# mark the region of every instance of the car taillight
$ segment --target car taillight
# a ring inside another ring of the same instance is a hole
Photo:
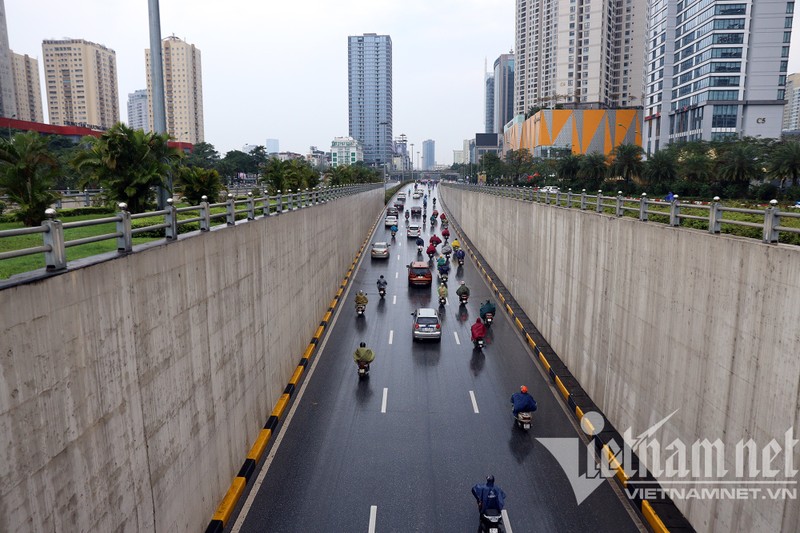
[[[440,324],[436,324],[436,328],[437,330],[440,329]]]
[[[415,324],[415,329],[419,329],[419,324]]]

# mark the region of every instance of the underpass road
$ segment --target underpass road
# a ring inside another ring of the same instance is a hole
[[[515,533],[543,531],[644,531],[607,481],[578,506],[565,473],[536,437],[577,437],[576,428],[505,313],[499,310],[483,352],[473,351],[469,328],[478,315],[479,304],[492,294],[468,256],[465,266],[453,272],[449,284],[450,298],[443,312],[442,343],[411,342],[412,311],[418,307],[439,307],[434,288],[411,288],[406,283],[406,265],[417,256],[413,240],[406,238],[403,217],[388,260],[370,260],[368,249],[288,417],[261,467],[231,530],[246,532],[349,532],[476,531],[479,516],[469,488],[492,473],[507,495],[506,508],[510,525]],[[510,410],[510,396],[524,383],[540,405],[529,433],[514,428]],[[362,340],[377,353],[368,379],[358,380],[351,354]],[[359,288],[366,291],[370,300],[364,317],[356,319],[352,297]],[[469,303],[460,308],[454,292],[463,278],[472,291]],[[375,282],[381,273],[390,281],[385,300],[378,297]],[[392,239],[381,221],[371,242]],[[431,233],[427,222],[423,236],[426,242]],[[407,206],[422,204],[408,197]]]

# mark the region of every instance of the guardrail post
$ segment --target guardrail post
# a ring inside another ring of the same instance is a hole
[[[561,204],[561,192],[560,188],[557,188],[555,196],[555,204],[556,206],[560,206]]]
[[[710,233],[717,234],[721,233],[721,228],[722,212],[721,208],[720,197],[715,196],[709,210],[709,226],[708,230]]]
[[[89,194],[88,189],[84,189],[84,206],[87,207],[90,205],[90,198]]]
[[[207,196],[203,195],[201,198],[199,218],[200,218],[200,231],[210,231],[210,209]]]
[[[292,189],[288,189],[287,192],[287,197],[288,195],[287,202],[287,210],[292,212],[295,208],[294,199],[294,197]]]
[[[312,205],[315,205],[320,203],[319,196],[319,187],[317,186],[312,189]]]
[[[765,210],[765,215],[763,237],[763,242],[768,243],[777,243],[779,240],[779,232],[776,228],[780,225],[780,213],[777,206],[778,201],[774,199],[770,201],[770,207]]]
[[[168,197],[167,202],[165,218],[165,223],[167,226],[165,229],[165,236],[167,240],[173,240],[177,239],[178,233],[177,214],[177,210],[174,204],[174,200]]]
[[[639,218],[640,221],[648,221],[648,211],[647,213],[648,201],[647,194],[643,192],[641,195],[640,203]]]
[[[680,225],[680,213],[679,196],[674,194],[670,207],[670,226],[676,227]]]
[[[305,207],[311,206],[312,204],[312,197],[311,193],[307,187],[305,190]]]
[[[226,215],[226,221],[227,225],[235,225],[235,202],[233,194],[230,192],[227,196]]]
[[[263,193],[263,198],[264,202],[262,208],[262,213],[264,217],[269,217],[270,215],[270,202],[271,202],[268,190],[264,190]]]
[[[601,214],[602,210],[602,190],[598,190],[597,196],[596,199],[596,212]]]
[[[573,207],[572,206],[572,195],[573,197],[572,189],[570,188],[568,188],[567,197],[567,203],[566,207],[569,208]]]
[[[50,249],[45,252],[45,256],[46,270],[51,271],[66,269],[66,261],[65,246],[62,222],[56,219],[56,210],[49,208],[44,211],[46,218],[42,223],[42,226],[46,227],[47,231],[43,234],[43,244]]]
[[[283,198],[281,190],[277,190],[276,192],[277,198],[277,209],[276,214],[281,214],[283,211]]]
[[[61,209],[62,207],[62,198],[60,195],[56,200],[56,209]]]
[[[619,217],[623,216],[623,198],[622,191],[618,191],[616,199],[616,216]]]
[[[248,220],[254,220],[255,218],[255,204],[254,197],[252,192],[248,192]]]
[[[582,210],[586,210],[586,189],[582,189],[580,205],[580,209]]]
[[[118,204],[119,212],[117,213],[116,232],[121,235],[117,235],[117,251],[123,253],[131,252],[132,248],[131,221],[130,214],[127,210],[128,206],[122,202]]]

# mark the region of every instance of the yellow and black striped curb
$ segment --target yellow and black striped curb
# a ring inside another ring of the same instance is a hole
[[[378,223],[376,220],[358,251],[351,265],[347,271],[330,304],[282,394],[277,401],[271,413],[247,455],[245,460],[213,516],[207,528],[205,533],[222,533],[265,451],[270,440],[276,431],[278,424],[286,412],[292,395],[297,389],[299,383],[312,357],[316,352],[321,338],[330,324],[332,315],[340,301],[345,289],[350,281]]]
[[[480,253],[476,251],[454,218],[447,216],[461,238],[462,248],[466,249],[516,326],[521,332],[540,363],[571,410],[588,434],[595,435],[592,439],[598,454],[605,456],[609,465],[616,471],[616,478],[623,488],[629,489],[628,498],[638,506],[642,515],[653,530],[658,533],[674,532],[679,533],[695,530],[670,498],[646,499],[641,497],[642,491],[633,490],[639,488],[646,489],[661,488],[656,479],[647,470],[645,475],[632,475],[626,472],[608,443],[612,440],[616,443],[624,443],[623,439],[603,413],[591,399],[531,321],[499,279]],[[602,431],[595,434],[594,428],[588,418],[584,419],[584,413],[594,411],[602,415],[604,419],[604,426]],[[640,467],[638,457],[634,454],[631,461],[631,466],[635,472],[646,470]],[[440,198],[441,208],[446,208],[444,200]],[[659,489],[653,492],[664,494]]]

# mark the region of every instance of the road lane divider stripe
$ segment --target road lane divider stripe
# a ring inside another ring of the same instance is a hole
[[[387,406],[388,388],[384,387],[383,390],[381,408],[381,413],[386,413]]]
[[[513,532],[509,518],[508,515],[506,508],[501,511],[501,514],[505,528],[505,533],[513,533]]]
[[[393,342],[393,330],[390,330],[389,334],[389,338],[388,343],[389,344],[391,345]]]
[[[600,443],[599,454],[606,454],[608,461],[616,470],[615,477],[623,487],[636,482],[624,469],[606,444],[598,440],[594,426],[584,415],[584,410],[578,404],[579,400],[590,410],[599,412],[599,408],[594,405],[557,355],[553,352],[553,358],[559,369],[558,373],[545,355],[541,347],[534,341],[523,320],[531,324],[532,332],[537,331],[520,307],[516,313],[510,304],[515,302],[510,292],[507,299],[493,278],[494,273],[487,269],[456,221],[451,218],[454,228],[462,237],[462,246],[471,256],[498,298],[521,331],[542,366],[586,432],[593,436],[595,443]],[[666,533],[670,531],[653,507],[651,501],[634,497],[629,499],[632,504],[640,504],[640,511],[656,533]],[[660,508],[669,513],[671,526],[675,531],[692,530],[691,525],[670,499],[661,497],[657,502]],[[611,428],[618,442],[622,442],[621,437],[603,415],[607,430]],[[550,348],[544,340],[542,347],[550,353]],[[563,381],[568,378],[569,386]],[[574,393],[569,391],[574,387]],[[444,210],[444,201],[441,206]],[[563,370],[564,374],[558,375]],[[575,399],[578,394],[580,399]],[[600,460],[605,460],[601,455]]]
[[[473,390],[470,390],[469,393],[471,399],[472,407],[473,405],[473,410],[475,414],[479,414],[479,411],[475,395]]]
[[[307,346],[284,391],[279,397],[271,413],[250,449],[238,473],[234,478],[206,528],[205,533],[222,533],[259,462],[262,458],[271,438],[275,433],[277,426],[285,412],[292,396],[308,365],[309,360],[314,353],[321,337],[328,328],[329,321],[340,301],[341,296],[369,240],[369,236],[374,232],[377,222],[369,231],[367,239],[356,254],[355,259],[345,275],[334,296],[321,322]]]
[[[459,345],[461,344],[460,339],[457,332],[455,331],[453,331],[453,332],[455,339],[456,344]]]
[[[377,508],[376,504],[370,507],[370,513],[368,529],[368,533],[375,533],[376,528]]]

